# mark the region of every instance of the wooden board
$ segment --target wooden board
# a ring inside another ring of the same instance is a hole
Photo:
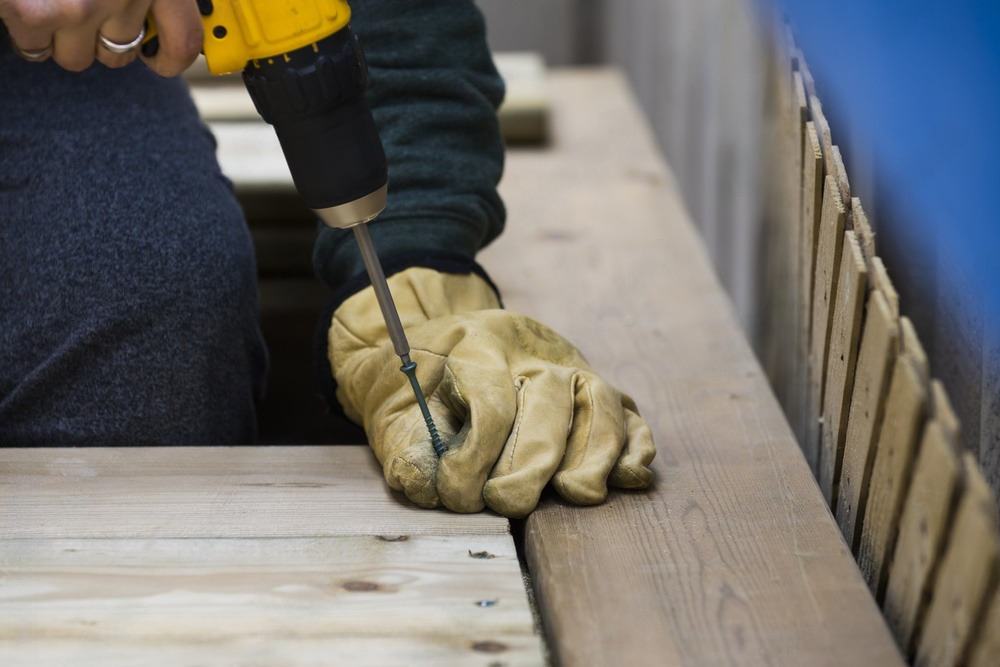
[[[908,487],[911,467],[919,437],[923,427],[926,414],[928,373],[926,357],[909,320],[904,317],[900,319],[902,348],[896,360],[893,375],[886,400],[885,414],[876,445],[858,554],[858,564],[877,600],[883,599],[888,565],[896,539],[902,504]]]
[[[861,253],[867,265],[870,265],[876,258],[876,248],[875,235],[861,201],[858,197],[852,197],[851,210],[851,221],[852,227],[857,236],[860,247]]]
[[[959,665],[966,655],[969,641],[981,619],[987,602],[993,597],[996,587],[1000,543],[997,536],[997,523],[994,497],[973,457],[967,453],[963,460],[966,485],[961,498],[948,544],[940,566],[923,630],[919,639],[915,664],[920,666]],[[990,664],[995,664],[996,657],[994,653]]]
[[[541,643],[535,633],[516,551],[505,519],[486,513],[471,516],[415,509],[387,489],[368,447],[347,447],[39,449],[0,449],[0,486],[5,492],[0,508],[0,663],[5,664],[181,664],[264,660],[272,664],[382,664],[423,659],[439,664],[544,664]]]
[[[824,180],[824,190],[820,224],[817,241],[817,251],[811,311],[812,315],[809,368],[810,374],[808,424],[805,447],[806,456],[814,470],[818,472],[820,438],[820,422],[830,337],[830,328],[839,274],[846,218],[846,210],[837,177],[828,173]]]
[[[982,622],[976,630],[971,641],[968,663],[970,667],[994,667],[997,657],[1000,653],[1000,588],[998,586],[989,602]]]
[[[580,511],[550,498],[527,520],[526,553],[555,660],[562,665],[721,664],[900,664],[897,649],[843,541],[690,222],[671,174],[658,155],[646,125],[619,74],[605,70],[552,75],[554,146],[549,152],[512,151],[501,189],[509,210],[508,232],[480,256],[502,291],[508,308],[537,317],[576,342],[599,373],[631,394],[648,420],[658,446],[655,487],[646,492],[613,492],[606,504]],[[566,307],[567,295],[576,295],[572,309]]]
[[[824,165],[824,175],[835,175],[836,171],[836,167],[833,161],[833,145],[832,136],[829,124],[823,111],[822,104],[816,95],[812,95],[809,100],[810,110],[810,117],[814,124],[816,129],[823,157]]]
[[[854,384],[863,305],[867,288],[867,269],[857,234],[852,230],[847,230],[845,236],[832,321],[822,416],[819,473],[820,486],[831,509],[835,512],[851,392]]]
[[[507,534],[508,521],[492,514],[476,515],[475,520],[445,511],[425,511],[404,503],[383,483],[378,465],[366,447],[247,448],[170,447],[166,448],[91,449],[0,449],[5,499],[0,508],[0,534],[5,538],[84,537],[88,538],[323,537],[365,534],[417,535]]]
[[[778,395],[791,424],[802,422],[800,394],[802,387],[800,378],[804,376],[808,361],[806,350],[807,341],[800,339],[801,333],[799,326],[804,299],[802,292],[802,272],[804,268],[800,250],[804,243],[803,237],[805,232],[801,215],[802,210],[803,180],[805,176],[804,165],[807,156],[804,146],[806,140],[806,123],[808,119],[808,98],[801,74],[797,70],[793,75],[793,107],[790,121],[792,125],[791,132],[795,140],[791,146],[793,160],[792,173],[788,184],[787,227],[782,239],[784,260],[787,265],[786,283],[787,307],[778,329],[780,350],[779,357],[783,363],[783,395]]]
[[[803,147],[803,165],[801,205],[802,246],[799,250],[801,265],[799,293],[802,301],[799,307],[798,346],[797,355],[802,356],[796,387],[796,419],[791,423],[800,443],[805,443],[808,431],[809,406],[808,402],[811,367],[809,363],[812,315],[812,298],[814,287],[815,268],[824,178],[822,151],[814,122],[810,121],[806,123]]]
[[[881,426],[891,373],[895,363],[899,334],[898,320],[880,289],[870,291],[862,335],[854,384],[852,390],[841,474],[838,489],[838,502],[835,511],[843,535],[853,552],[857,554],[875,450],[874,445]]]
[[[951,523],[956,491],[960,488],[962,471],[958,442],[958,423],[941,383],[933,380],[931,387],[931,419],[925,428],[914,467],[914,471],[900,520],[899,536],[890,567],[883,609],[890,627],[907,657],[912,656],[915,640],[929,599],[935,571]]]

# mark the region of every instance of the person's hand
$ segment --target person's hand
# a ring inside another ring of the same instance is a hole
[[[0,20],[6,25],[14,50],[28,61],[40,62],[50,58],[66,70],[81,71],[88,68],[95,59],[110,67],[122,67],[140,56],[152,70],[162,76],[176,76],[193,62],[202,48],[203,30],[196,0],[0,0]],[[113,45],[127,45],[137,39],[142,32],[147,13],[151,15],[156,25],[160,48],[152,59],[142,56],[138,44],[124,53],[117,53],[102,41],[102,37]]]
[[[438,460],[410,387],[393,350],[372,287],[355,294],[336,309],[328,337],[329,356],[337,386],[337,397],[349,417],[363,425],[389,485],[423,508],[443,505],[457,512],[476,512],[487,506],[505,516],[522,517],[531,512],[548,482],[569,502],[582,505],[598,504],[606,498],[608,485],[624,488],[645,488],[654,478],[648,466],[655,454],[651,433],[632,401],[593,372],[577,349],[556,333],[534,320],[502,310],[489,283],[474,274],[447,274],[424,268],[409,268],[388,280],[417,365],[418,378],[448,451]]]

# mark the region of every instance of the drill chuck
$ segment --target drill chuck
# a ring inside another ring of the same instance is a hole
[[[243,72],[243,80],[257,110],[265,121],[273,125],[280,142],[295,185],[305,204],[316,212],[329,227],[349,227],[373,218],[385,207],[387,184],[387,162],[365,93],[368,83],[367,69],[358,39],[347,26],[314,44],[277,56],[248,62]]]

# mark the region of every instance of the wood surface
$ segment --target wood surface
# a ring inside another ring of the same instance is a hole
[[[764,288],[762,298],[765,303],[761,338],[764,342],[761,357],[773,389],[780,403],[789,411],[794,389],[792,382],[796,359],[790,352],[794,347],[797,332],[794,327],[796,299],[797,235],[801,174],[801,140],[805,98],[801,79],[793,69],[793,60],[786,60],[789,52],[783,49],[775,65],[773,101],[775,115],[769,149],[775,173],[768,200],[763,237]]]
[[[933,380],[931,387],[931,418],[925,427],[900,521],[899,535],[890,566],[883,609],[887,620],[905,654],[912,657],[915,639],[929,599],[937,564],[951,524],[956,492],[960,488],[962,471],[958,441],[958,423],[941,383]]]
[[[812,318],[812,299],[814,284],[817,244],[822,204],[824,177],[822,151],[814,122],[808,121],[805,126],[803,149],[803,161],[801,207],[801,237],[803,246],[799,249],[801,264],[799,295],[801,299],[799,307],[798,337],[800,348],[796,353],[803,358],[796,386],[797,418],[791,422],[800,443],[805,443],[807,438],[809,409],[808,403],[811,366],[809,362]]]
[[[832,321],[822,416],[819,473],[820,486],[832,511],[836,511],[837,497],[850,399],[855,377],[863,305],[867,290],[867,268],[858,237],[854,230],[847,230],[845,235]]]
[[[997,587],[993,595],[990,599],[982,621],[972,637],[970,649],[968,653],[969,657],[968,663],[970,667],[994,667],[1000,652],[1000,587]]]
[[[869,293],[850,405],[838,492],[838,503],[835,509],[837,520],[845,539],[854,553],[858,552],[865,507],[867,502],[876,439],[880,430],[892,371],[898,347],[899,332],[898,317],[892,311],[881,289],[874,289]]]
[[[820,438],[820,423],[833,309],[839,274],[846,218],[846,209],[837,177],[828,172],[824,180],[824,190],[820,224],[818,232],[814,284],[811,311],[812,315],[809,365],[810,373],[808,424],[805,447],[806,456],[814,470],[818,473]]]
[[[862,203],[858,197],[852,197],[851,210],[851,220],[852,228],[856,234],[862,255],[867,265],[871,263],[876,257],[876,248],[875,233],[871,225]]]
[[[963,462],[966,483],[959,505],[949,541],[938,572],[924,626],[918,645],[915,664],[919,666],[957,665],[962,663],[968,651],[968,645],[975,629],[983,617],[986,605],[995,595],[1000,547],[994,497],[974,457],[966,452]],[[987,664],[997,664],[995,653]],[[995,636],[987,641],[995,642]]]
[[[399,664],[416,660],[444,664],[544,664],[541,642],[535,632],[517,555],[506,520],[488,513],[466,516],[414,508],[389,491],[367,446],[340,447],[216,447],[57,449],[0,449],[0,536],[0,665],[77,664]]]
[[[794,665],[899,664],[900,656],[835,524],[687,216],[672,175],[653,148],[652,138],[620,75],[600,70],[552,75],[554,147],[549,151],[511,151],[501,189],[509,210],[508,232],[480,256],[504,295],[507,307],[539,318],[578,344],[597,371],[632,395],[651,426],[658,448],[655,486],[645,492],[612,492],[606,504],[588,509],[570,508],[550,496],[526,522],[526,555],[554,656],[560,665],[783,664]]]
[[[1,449],[5,499],[0,509],[0,534],[5,538],[63,538],[325,537],[364,534],[407,534],[462,535],[467,533],[501,535],[509,531],[506,519],[485,513],[472,518],[443,511],[425,511],[404,503],[381,481],[381,470],[367,449],[360,447],[320,447],[206,448],[168,447],[163,448],[55,449]]]
[[[884,419],[877,439],[858,553],[858,564],[877,600],[882,601],[887,575],[887,570],[896,538],[903,500],[907,491],[912,463],[919,437],[925,421],[928,396],[928,373],[926,357],[909,320],[903,316],[900,320],[901,328],[901,351],[897,357],[886,401]]]

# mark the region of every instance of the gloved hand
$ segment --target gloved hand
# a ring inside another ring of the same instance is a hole
[[[607,496],[607,484],[623,488],[644,488],[654,477],[648,466],[655,454],[650,429],[639,415],[633,401],[596,375],[576,348],[553,331],[531,319],[502,310],[491,286],[477,274],[448,274],[425,268],[410,268],[392,276],[388,282],[408,338],[421,386],[448,451],[438,460],[411,388],[391,345],[372,287],[353,295],[335,310],[327,346],[337,386],[337,397],[349,417],[363,425],[389,485],[423,508],[443,505],[457,512],[478,512],[486,506],[507,517],[524,517],[534,508],[548,481],[569,502],[582,505],[600,504]]]

